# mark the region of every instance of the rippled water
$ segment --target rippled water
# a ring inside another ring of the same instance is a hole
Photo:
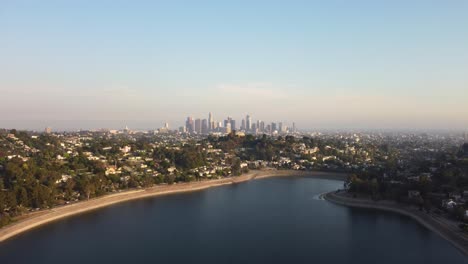
[[[338,181],[298,177],[290,178],[271,178],[209,189],[204,191],[159,197],[123,203],[47,225],[24,234],[0,244],[0,263],[167,263],[349,263],[413,263],[468,263],[467,258],[447,242],[407,217],[379,211],[345,208],[320,199],[320,194],[342,187],[342,183]]]

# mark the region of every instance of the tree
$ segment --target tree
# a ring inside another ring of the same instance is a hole
[[[76,185],[75,180],[73,179],[68,179],[64,184],[64,191],[65,197],[66,199],[70,199],[72,197],[73,191]]]
[[[239,158],[235,158],[234,160],[233,158],[233,162],[231,166],[231,170],[233,175],[241,175],[241,162]]]
[[[173,174],[168,174],[170,175],[166,175],[165,179],[166,183],[171,184],[173,184],[175,180],[176,176]]]
[[[4,191],[0,189],[0,214],[5,210],[6,202],[6,196]]]
[[[94,194],[95,190],[95,186],[94,185],[86,175],[81,175],[77,180],[77,190],[80,194],[83,198],[84,197],[89,200],[92,194]]]
[[[27,207],[30,205],[28,197],[27,191],[24,187],[20,187],[16,189],[16,194],[18,203],[20,206]]]
[[[8,209],[9,208],[11,210],[15,210],[17,206],[17,201],[15,193],[13,191],[10,191],[6,192],[6,201],[5,203]]]

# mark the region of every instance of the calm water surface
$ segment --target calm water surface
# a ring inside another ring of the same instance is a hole
[[[50,224],[26,233],[0,244],[0,264],[17,263],[87,263],[240,263],[357,263],[362,264],[409,263],[413,264],[424,263],[468,263],[467,259],[447,242],[410,219],[399,215],[371,210],[346,208],[318,199],[318,195],[341,187],[342,183],[338,181],[298,177],[294,178],[271,178],[215,188],[197,192],[159,197],[120,204]]]

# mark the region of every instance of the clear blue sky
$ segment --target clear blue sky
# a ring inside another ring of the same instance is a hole
[[[0,127],[39,128],[51,126],[57,129],[135,126],[139,128],[158,128],[166,120],[173,126],[181,124],[187,115],[206,117],[211,110],[219,121],[229,115],[239,120],[248,112],[256,119],[270,121],[294,121],[302,128],[442,128],[465,129],[468,125],[468,1],[461,0],[433,1],[271,1],[37,1],[2,0],[0,6]]]

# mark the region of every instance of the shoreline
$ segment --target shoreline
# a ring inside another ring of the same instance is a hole
[[[468,256],[468,236],[457,229],[458,227],[449,225],[443,218],[435,215],[431,215],[418,210],[418,209],[400,205],[390,201],[373,201],[368,199],[358,198],[354,198],[343,195],[342,191],[336,193],[334,190],[333,192],[329,192],[323,195],[323,198],[328,201],[339,205],[358,208],[374,209],[377,210],[387,211],[403,215],[409,217],[446,240],[466,256]]]
[[[255,170],[245,174],[233,177],[196,182],[182,183],[170,185],[160,185],[144,189],[125,191],[110,194],[84,201],[77,202],[72,204],[56,207],[38,212],[32,212],[25,215],[23,219],[10,225],[0,228],[0,243],[15,236],[35,228],[64,218],[102,208],[119,203],[163,195],[197,191],[219,186],[231,184],[235,184],[252,180],[273,177],[298,176],[304,176],[315,177],[325,179],[344,180],[346,174],[342,173],[311,171],[279,170]]]

